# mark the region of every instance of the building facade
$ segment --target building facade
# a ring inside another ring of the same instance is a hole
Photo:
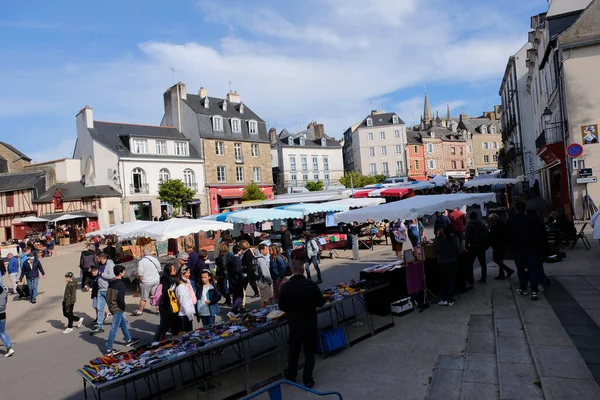
[[[21,224],[18,219],[30,216],[36,216],[36,208],[34,202],[45,190],[45,174],[42,172],[35,171],[33,172],[10,173],[0,174],[0,243],[15,239],[23,239],[28,232],[26,224]]]
[[[472,176],[491,173],[497,171],[500,152],[502,151],[503,145],[500,124],[495,120],[488,118],[470,118],[463,114],[458,125],[458,130],[466,140],[469,171]]]
[[[13,146],[8,143],[0,141],[0,173],[14,173],[23,171],[23,168],[31,163],[31,159]]]
[[[340,180],[344,175],[342,147],[338,141],[326,135],[324,131],[324,126],[315,122],[311,122],[304,131],[292,134],[285,129],[278,135],[271,130],[271,135],[274,175],[278,193],[289,193],[297,191],[305,186],[307,182],[323,182],[325,189],[338,185]]]
[[[273,198],[273,182],[269,140],[265,122],[241,101],[240,95],[236,92],[231,92],[224,98],[209,97],[205,89],[201,88],[196,95],[187,93],[186,86],[179,82],[164,93],[164,108],[165,112],[161,125],[174,126],[190,141],[190,145],[200,150],[206,165],[206,183],[208,200],[208,212],[212,214],[220,212],[226,207],[231,207],[241,203],[244,187],[254,181],[268,198]]]
[[[109,186],[121,192],[123,200],[121,205],[114,216],[115,221],[150,220],[161,215],[162,211],[166,210],[170,213],[173,209],[170,205],[158,199],[159,183],[171,179],[181,179],[185,186],[195,191],[196,195],[193,202],[184,206],[183,211],[190,212],[195,218],[208,212],[205,184],[204,161],[198,151],[191,143],[176,127],[140,125],[94,121],[92,109],[86,106],[77,114],[77,141],[74,152],[74,158],[82,160],[80,172],[85,186]]]
[[[449,178],[462,179],[469,178],[469,174],[467,157],[466,138],[460,134],[451,132],[442,136],[442,143],[445,175]]]
[[[407,159],[406,150],[407,140],[405,123],[394,113],[386,113],[382,111],[374,111],[358,124],[348,129],[344,136],[344,154],[348,171],[353,171],[365,175],[407,176]]]
[[[412,130],[407,130],[407,147],[408,169],[408,174],[409,178],[418,179],[425,178],[427,175],[424,147],[421,136],[419,133]]]

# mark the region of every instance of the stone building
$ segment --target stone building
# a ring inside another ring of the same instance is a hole
[[[36,208],[34,202],[45,190],[45,176],[44,172],[35,171],[33,172],[7,173],[0,174],[0,243],[15,239],[23,239],[28,232],[27,224],[20,224],[19,219],[30,216],[36,216]]]
[[[498,167],[499,156],[503,146],[500,123],[496,120],[482,117],[474,118],[461,114],[458,129],[466,139],[467,143],[468,163],[470,175],[474,176],[482,174],[488,174],[497,171]],[[495,119],[494,113],[486,113],[490,116]]]
[[[31,159],[17,149],[13,146],[8,143],[0,141],[0,173],[10,173],[21,172],[25,166],[31,164]]]
[[[407,147],[408,169],[408,174],[409,178],[417,179],[425,178],[427,175],[424,145],[420,134],[412,129],[407,131]]]

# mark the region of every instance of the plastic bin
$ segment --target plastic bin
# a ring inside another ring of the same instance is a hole
[[[329,353],[341,348],[345,347],[347,345],[343,327],[339,327],[337,328],[324,329],[319,331],[319,339],[317,343],[316,351],[320,354]]]

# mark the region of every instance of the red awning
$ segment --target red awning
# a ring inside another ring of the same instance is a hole
[[[370,190],[365,190],[354,192],[353,198],[364,198],[368,197],[368,194],[374,189],[368,189]]]
[[[409,192],[412,189],[404,188],[390,188],[381,192],[380,195],[386,197],[401,197]]]

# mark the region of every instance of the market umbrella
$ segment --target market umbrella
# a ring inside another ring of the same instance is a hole
[[[307,204],[296,204],[279,207],[278,209],[288,210],[302,212],[304,216],[314,214],[318,214],[326,212],[335,212],[348,211],[349,207],[345,205],[327,203]]]
[[[230,211],[228,212],[224,212],[207,216],[199,219],[209,221],[214,221],[225,222],[228,215],[229,215],[238,211]]]
[[[50,222],[46,219],[33,216],[27,216],[29,217],[19,218],[15,218],[12,222],[16,224],[21,223],[25,223],[44,222]]]
[[[77,219],[80,218],[84,218],[83,216],[74,214],[65,214],[63,215],[58,217],[52,220],[52,222],[57,222],[67,220]]]
[[[515,178],[478,178],[464,183],[464,187],[467,188],[483,186],[494,185],[511,185],[519,183],[522,180]]]
[[[351,196],[354,198],[364,198],[369,196],[369,193],[373,191],[375,189],[369,189],[367,190],[362,190],[354,192],[355,193]]]
[[[358,208],[378,205],[386,202],[385,199],[379,198],[370,198],[351,198],[339,200],[328,202],[328,204],[333,205],[342,205],[346,206],[350,208]]]
[[[298,211],[275,209],[248,209],[228,215],[226,219],[227,222],[236,223],[253,224],[253,223],[287,219],[303,219],[303,213]]]
[[[229,223],[215,221],[196,219],[173,218],[166,221],[160,222],[138,228],[121,235],[120,238],[124,239],[147,238],[158,241],[164,241],[195,233],[202,232],[233,229],[233,225]]]
[[[89,238],[97,236],[104,236],[115,235],[119,237],[130,232],[140,228],[145,227],[151,226],[159,223],[160,222],[148,221],[132,221],[134,222],[129,222],[118,225],[115,225],[108,227],[86,234],[86,238]]]
[[[403,220],[411,219],[433,214],[437,211],[459,207],[486,203],[495,201],[495,193],[476,194],[460,193],[456,194],[417,196],[403,200],[386,204],[347,211],[342,213],[334,214],[334,219],[336,223],[342,223],[363,222],[369,220],[380,221],[385,219],[390,220],[394,220],[398,219]]]

